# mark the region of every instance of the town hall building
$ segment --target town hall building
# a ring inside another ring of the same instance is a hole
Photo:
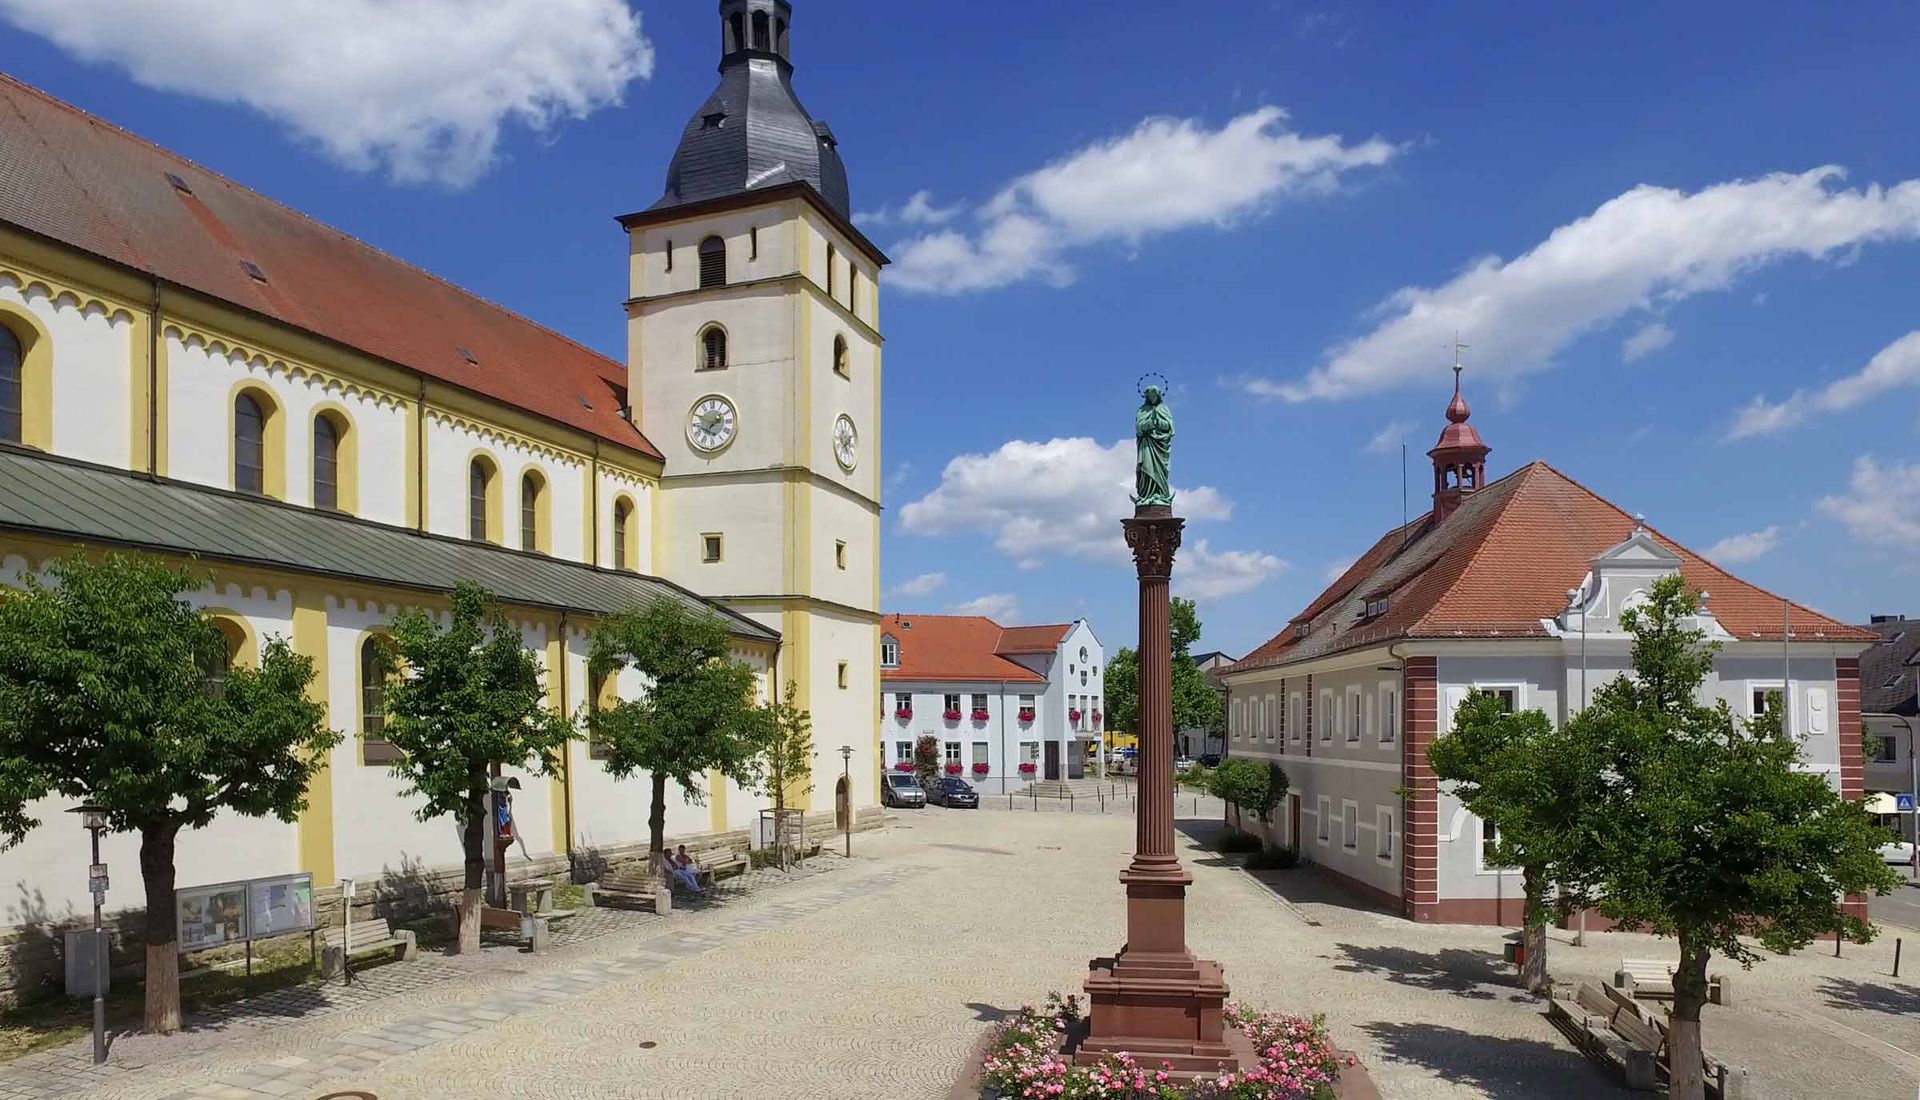
[[[1677,571],[1705,602],[1694,626],[1720,645],[1705,689],[1745,718],[1786,701],[1785,727],[1802,745],[1802,768],[1825,775],[1842,797],[1859,798],[1862,788],[1860,655],[1878,636],[1792,604],[1726,572],[1542,461],[1488,481],[1486,459],[1492,451],[1472,425],[1456,372],[1455,391],[1434,449],[1431,511],[1386,533],[1264,645],[1216,674],[1228,692],[1229,754],[1279,763],[1292,785],[1263,834],[1271,843],[1289,846],[1357,893],[1415,921],[1516,924],[1522,917],[1520,872],[1487,862],[1488,831],[1432,773],[1427,750],[1471,692],[1495,692],[1512,710],[1542,710],[1556,726],[1588,704],[1602,684],[1630,669],[1630,638],[1620,614],[1645,599],[1655,580]]]
[[[876,803],[881,753],[871,717],[879,696],[880,272],[887,259],[850,221],[848,181],[833,132],[795,98],[787,0],[725,0],[718,13],[719,81],[666,163],[664,191],[622,218],[629,284],[600,289],[628,318],[625,363],[604,356],[31,87],[0,76],[0,584],[75,552],[130,551],[198,564],[215,579],[195,600],[215,615],[242,666],[276,635],[313,661],[329,724],[349,734],[316,779],[297,824],[225,815],[178,844],[182,885],[304,871],[320,886],[397,868],[457,865],[462,851],[453,822],[415,820],[382,735],[379,635],[402,607],[442,608],[456,580],[492,589],[544,664],[551,705],[570,714],[640,683],[589,683],[589,632],[597,617],[662,598],[707,608],[724,618],[766,693],[785,693],[811,713],[819,760],[812,809],[854,811]],[[574,743],[555,779],[521,775],[514,816],[531,854],[576,852],[645,840],[649,777],[613,780],[586,743]],[[0,881],[26,884],[56,917],[87,903],[59,804],[33,808],[47,824],[0,858]],[[718,782],[704,805],[671,800],[670,835],[744,827],[757,820],[759,798]],[[106,858],[122,869],[136,866],[134,837],[110,836]],[[841,785],[840,745],[854,750]]]

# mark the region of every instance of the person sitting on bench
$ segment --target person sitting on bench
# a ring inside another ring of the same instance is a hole
[[[697,895],[703,892],[698,882],[698,872],[696,863],[688,854],[684,845],[679,845],[675,853],[668,856],[668,866],[673,875],[684,883],[689,891]]]

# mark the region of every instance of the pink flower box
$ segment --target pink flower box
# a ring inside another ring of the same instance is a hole
[[[961,716],[961,712],[957,709],[950,709],[943,712],[943,719],[949,722],[957,722]]]
[[[1018,713],[1018,720],[1022,723],[1030,723],[1034,721],[1035,717],[1035,711],[1029,708],[1027,709],[1021,709]]]
[[[975,762],[972,766],[973,775],[987,775],[990,770],[990,765],[985,762]]]
[[[961,774],[963,770],[962,766],[957,763],[947,763],[944,769],[946,774],[956,776]]]
[[[1081,718],[1081,713],[1078,709],[1073,709],[1068,712],[1069,721],[1073,723],[1078,723]]]
[[[1021,775],[1032,775],[1036,773],[1037,769],[1036,765],[1031,762],[1024,762],[1018,765],[1018,770]]]
[[[909,721],[912,717],[912,710],[909,706],[905,708],[898,708],[894,713],[895,718],[902,721]]]
[[[1097,726],[1102,723],[1103,716],[1102,712],[1096,711],[1092,713],[1092,722]]]
[[[972,720],[976,722],[986,722],[989,718],[989,711],[984,708],[973,709],[971,713]]]
[[[903,773],[912,773],[915,769],[915,765],[910,761],[899,761],[894,767],[895,771]]]

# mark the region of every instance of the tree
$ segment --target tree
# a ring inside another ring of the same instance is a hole
[[[916,779],[920,786],[930,791],[939,774],[941,763],[941,744],[938,738],[930,734],[925,734],[916,739],[914,750],[914,767]]]
[[[1169,626],[1171,653],[1171,693],[1174,730],[1192,729],[1217,730],[1224,719],[1224,707],[1219,693],[1193,659],[1189,650],[1202,634],[1194,600],[1175,597],[1170,602]],[[1134,649],[1124,647],[1116,651],[1109,660],[1105,676],[1106,726],[1138,734],[1138,654]]]
[[[1264,823],[1269,822],[1273,808],[1287,788],[1286,776],[1276,765],[1265,764],[1243,757],[1234,757],[1223,761],[1210,775],[1208,782],[1211,793],[1234,806],[1236,828],[1242,827],[1242,811],[1250,811]],[[1278,791],[1274,786],[1276,772],[1279,780]]]
[[[766,717],[756,704],[757,682],[753,668],[731,657],[732,635],[720,616],[665,598],[601,620],[594,633],[590,671],[595,680],[631,668],[643,676],[648,685],[643,696],[591,713],[589,721],[603,748],[606,770],[619,779],[646,772],[651,784],[649,823],[650,867],[663,869],[666,785],[670,779],[692,804],[704,804],[704,782],[711,771],[749,788],[759,781]]]
[[[386,695],[384,737],[404,754],[389,767],[408,784],[403,794],[422,799],[414,814],[422,821],[451,816],[461,825],[465,870],[459,913],[458,953],[478,952],[488,829],[488,797],[493,770],[510,767],[547,775],[557,774],[564,745],[577,734],[571,719],[547,705],[542,667],[509,618],[484,588],[462,581],[450,595],[451,612],[443,629],[436,615],[417,609],[404,610],[390,623],[392,676]]]
[[[78,557],[49,563],[50,585],[29,574],[18,591],[0,590],[0,830],[11,847],[39,822],[28,814],[29,803],[55,795],[103,807],[113,832],[138,831],[146,908],[146,982],[144,1028],[170,1034],[180,1026],[175,898],[175,843],[180,830],[206,827],[222,810],[294,822],[305,807],[306,788],[342,735],[325,727],[325,708],[308,697],[314,664],[277,637],[266,642],[257,667],[230,666],[230,642],[208,615],[189,606],[181,596],[205,588],[207,576],[144,558],[111,555],[96,563]]]
[[[1674,937],[1679,947],[1669,1041],[1672,1098],[1694,1100],[1703,1096],[1700,1011],[1707,999],[1707,965],[1716,951],[1748,967],[1760,957],[1748,938],[1778,952],[1801,948],[1827,932],[1865,943],[1876,930],[1836,904],[1844,894],[1888,893],[1898,882],[1876,853],[1882,837],[1860,804],[1841,800],[1822,774],[1797,771],[1799,744],[1782,736],[1777,711],[1743,723],[1722,700],[1709,707],[1699,700],[1714,648],[1694,624],[1699,600],[1677,575],[1656,581],[1648,603],[1622,616],[1633,637],[1633,673],[1601,687],[1593,704],[1568,723],[1568,738],[1585,744],[1606,779],[1606,796],[1584,815],[1603,912],[1623,928]]]
[[[796,696],[797,684],[790,680],[783,698],[769,701],[764,708],[760,733],[760,793],[774,803],[776,827],[776,844],[784,864],[786,848],[786,806],[788,800],[814,790],[811,778],[815,752],[812,738],[810,713],[789,702]]]
[[[1586,901],[1593,865],[1588,856],[1589,837],[1581,825],[1591,806],[1604,796],[1604,778],[1587,742],[1558,733],[1541,710],[1510,714],[1502,698],[1490,693],[1474,693],[1458,708],[1451,733],[1433,741],[1428,753],[1437,778],[1454,783],[1454,793],[1472,814],[1494,827],[1495,839],[1485,854],[1489,864],[1522,868],[1525,944],[1521,970],[1524,987],[1537,994],[1547,987],[1546,929],[1556,905],[1549,895],[1557,890],[1559,904]]]

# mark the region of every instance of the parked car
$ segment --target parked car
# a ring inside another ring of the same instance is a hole
[[[1183,771],[1193,766],[1193,761],[1185,756],[1181,755],[1176,757],[1173,763],[1173,768],[1176,773]]]
[[[1222,762],[1222,754],[1213,752],[1204,753],[1198,758],[1201,765],[1210,769],[1219,767]]]
[[[1914,857],[1914,843],[1910,841],[1896,841],[1881,846],[1880,853],[1884,861],[1891,865],[1909,865],[1913,863]]]
[[[923,808],[927,805],[928,797],[927,792],[921,788],[915,776],[910,774],[897,773],[888,775],[882,789],[882,806],[909,808]]]
[[[950,808],[967,808],[978,809],[980,804],[978,793],[966,780],[956,777],[946,777],[937,781],[927,796],[929,801]]]

